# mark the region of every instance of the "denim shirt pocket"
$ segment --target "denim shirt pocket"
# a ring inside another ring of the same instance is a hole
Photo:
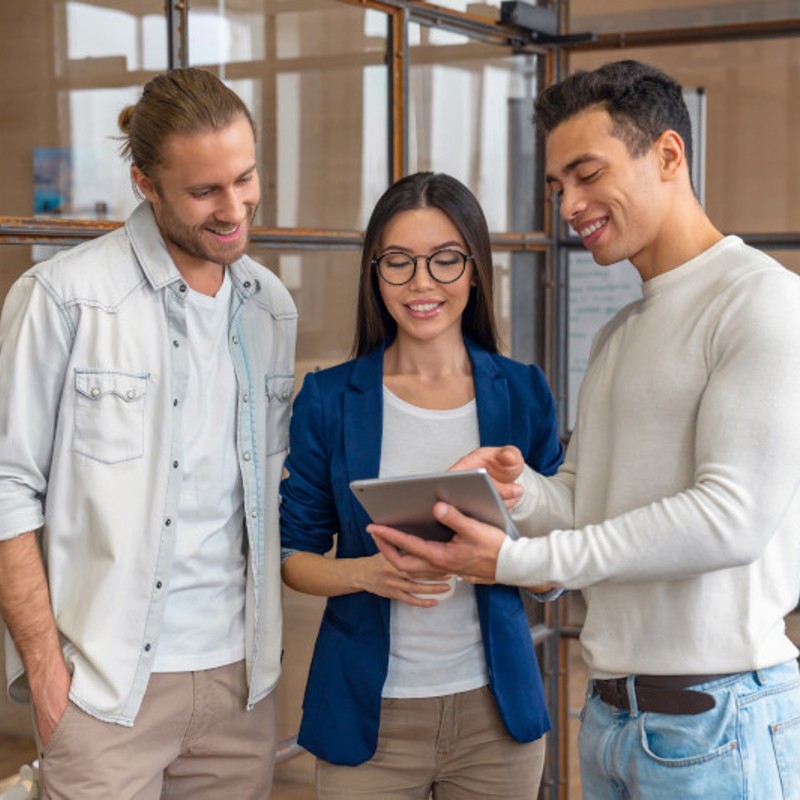
[[[75,369],[75,396],[73,449],[77,452],[99,462],[110,464],[141,458],[144,450],[144,413],[148,382],[148,374],[122,371],[107,371],[91,369]]]
[[[267,404],[266,413],[266,455],[285,452],[289,445],[289,425],[291,410],[291,401],[294,389],[294,374],[268,374],[265,378],[265,391]]]

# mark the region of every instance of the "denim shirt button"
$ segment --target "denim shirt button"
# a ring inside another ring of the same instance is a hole
[[[243,402],[246,403],[249,401],[249,397],[248,394],[244,394],[242,397]]]
[[[182,283],[178,287],[180,292],[184,293],[187,291],[187,287],[186,284]]]
[[[251,459],[251,455],[249,451],[243,454],[243,459],[246,461],[250,461]]]
[[[99,396],[100,394],[100,389],[97,387],[93,387],[90,392],[91,396],[95,398]]]
[[[172,519],[168,518],[165,521],[165,526],[169,527],[170,526],[172,521],[170,520]]]
[[[257,510],[256,509],[252,509],[251,512],[251,517],[253,518],[257,518],[258,514]]]
[[[135,395],[135,391],[130,389],[126,391],[126,397],[129,401],[130,400],[134,399]]]
[[[150,643],[146,643],[144,646],[144,650],[147,652],[149,652],[151,648],[151,644]]]
[[[233,335],[232,340],[233,344],[237,344],[239,343],[239,339],[238,336]]]

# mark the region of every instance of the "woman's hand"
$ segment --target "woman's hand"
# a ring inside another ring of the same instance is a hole
[[[429,566],[419,570],[409,571],[402,571],[392,566],[380,552],[372,556],[358,559],[358,582],[362,589],[380,596],[400,601],[412,606],[429,607],[437,605],[436,595],[445,593],[451,589],[451,585],[447,581],[452,577]],[[425,599],[417,595],[431,595]]]

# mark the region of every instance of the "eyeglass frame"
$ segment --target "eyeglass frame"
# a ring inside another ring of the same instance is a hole
[[[474,260],[473,254],[466,254],[454,248],[445,247],[426,256],[421,254],[415,255],[397,250],[393,250],[387,251],[379,256],[371,259],[371,265],[375,267],[380,278],[389,285],[394,286],[400,286],[405,285],[413,280],[416,274],[418,259],[423,258],[426,260],[426,268],[432,280],[443,285],[451,285],[460,279],[465,274],[467,261]],[[394,255],[404,255],[413,261],[413,269],[411,274],[407,280],[397,283],[388,280],[383,274],[379,263],[387,256]],[[458,276],[448,281],[443,281],[435,277],[430,267],[431,260],[438,255],[445,252],[457,254],[462,258],[462,268]]]

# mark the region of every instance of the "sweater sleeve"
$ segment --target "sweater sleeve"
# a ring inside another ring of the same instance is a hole
[[[512,511],[512,518],[521,534],[526,537],[541,536],[555,529],[572,527],[574,523],[574,498],[575,476],[574,465],[570,458],[570,448],[568,448],[566,458],[556,474],[549,478],[526,466],[518,481],[524,488],[524,493]]]
[[[553,528],[571,525],[573,518],[574,496],[569,487],[570,466],[564,462],[564,451],[559,437],[555,405],[549,387],[541,370],[534,365],[530,367],[533,381],[533,395],[536,401],[529,404],[531,436],[525,455],[526,464],[518,481],[524,488],[525,492],[513,509],[511,515],[519,532],[524,536],[534,536],[549,532]],[[548,480],[546,476],[553,476],[558,470],[558,476]]]
[[[800,356],[800,281],[787,271],[775,270],[770,277],[718,301],[722,309],[708,338],[708,379],[696,410],[694,466],[684,490],[576,530],[565,526],[538,538],[504,542],[495,575],[499,581],[518,585],[551,582],[570,588],[581,588],[605,581],[674,580],[750,564],[761,556],[781,525],[800,525],[800,470]],[[570,455],[558,475],[548,482],[534,475],[527,510],[533,508],[569,509]]]

